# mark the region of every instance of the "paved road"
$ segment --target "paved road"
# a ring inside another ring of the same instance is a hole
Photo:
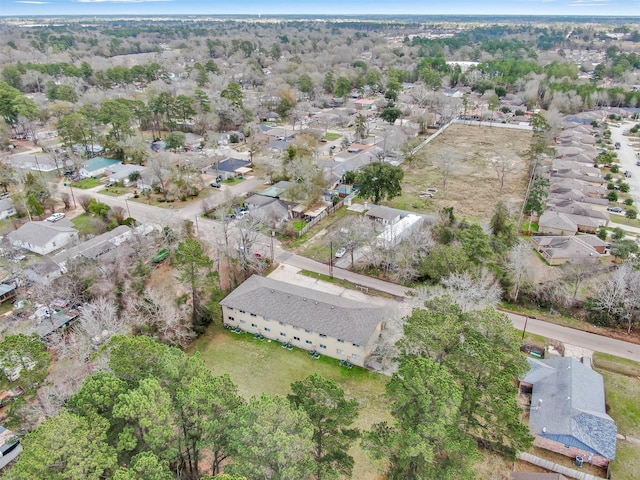
[[[630,343],[537,320],[529,319],[527,323],[527,331],[569,344],[618,356],[640,362],[640,345]],[[88,194],[111,206],[116,205],[129,208],[131,216],[145,222],[155,222],[164,225],[186,219],[194,220],[201,208],[200,201],[187,208],[171,210],[147,205],[136,202],[127,202],[123,199],[104,195],[96,192],[73,189],[75,195]],[[411,289],[400,285],[355,273],[335,266],[333,272],[333,277],[347,280],[355,284],[391,294],[399,299],[407,298]],[[283,250],[276,242],[274,255],[277,261],[294,267],[329,275],[328,265]],[[213,244],[219,231],[220,223],[214,221],[198,218],[199,236]],[[523,330],[525,317],[509,313],[516,329]],[[242,189],[252,187],[247,181],[230,188],[239,187],[232,191],[233,196],[242,193],[239,186],[245,184]],[[266,237],[255,243],[269,245],[269,239]],[[220,195],[219,202],[225,200],[224,196]]]
[[[640,160],[640,157],[636,155],[635,148],[629,145],[630,141],[629,137],[623,135],[623,131],[629,129],[634,124],[625,123],[620,127],[611,126],[612,138],[613,143],[620,142],[621,146],[620,150],[616,150],[620,162],[622,171],[631,171],[632,177],[625,180],[630,186],[630,193],[634,199],[635,205],[640,205],[640,166],[636,166],[636,161]]]
[[[333,271],[333,277],[346,280],[363,287],[377,290],[391,294],[399,298],[406,298],[410,288],[375,278],[362,275],[343,269],[334,266]],[[276,260],[281,263],[322,274],[329,275],[329,266],[320,262],[285,251],[277,247],[276,250]]]
[[[608,354],[640,362],[640,344],[636,344],[623,341],[554,324],[535,319],[528,318],[526,331],[565,343]],[[525,322],[525,317],[521,315],[510,313],[506,313],[512,321],[516,329],[523,330]]]

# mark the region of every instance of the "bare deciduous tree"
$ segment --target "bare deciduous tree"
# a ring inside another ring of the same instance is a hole
[[[458,167],[460,160],[460,155],[455,150],[449,149],[443,149],[439,154],[439,155],[435,162],[440,169],[442,174],[442,194],[443,198],[446,198],[446,192],[448,180],[450,176]]]
[[[506,268],[507,271],[512,284],[512,288],[511,297],[513,301],[517,302],[521,289],[530,282],[530,268],[529,255],[531,251],[531,246],[525,241],[519,241],[511,250],[509,254],[509,259]]]
[[[454,302],[465,312],[493,307],[499,303],[502,295],[502,290],[494,274],[485,268],[481,268],[475,275],[468,272],[454,273],[442,279],[442,283],[449,293]]]

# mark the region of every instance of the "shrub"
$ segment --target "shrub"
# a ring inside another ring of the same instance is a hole
[[[633,208],[628,208],[625,214],[626,217],[630,219],[636,219],[638,214],[637,210]]]
[[[628,198],[624,200],[624,204],[629,206],[633,205],[634,201],[632,198]]]
[[[608,193],[607,198],[609,201],[616,202],[618,201],[618,193],[614,190],[613,190]]]

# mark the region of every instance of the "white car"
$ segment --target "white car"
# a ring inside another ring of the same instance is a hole
[[[54,223],[64,218],[66,214],[62,213],[54,213],[46,219],[46,221]]]
[[[340,248],[336,251],[335,256],[336,258],[340,258],[344,256],[346,253],[346,248],[342,247],[343,248]]]

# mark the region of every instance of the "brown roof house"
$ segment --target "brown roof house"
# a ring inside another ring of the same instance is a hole
[[[617,428],[615,422],[606,412],[604,385],[602,376],[591,368],[590,361],[583,363],[573,358],[553,356],[543,360],[527,358],[531,369],[520,381],[520,391],[526,394],[531,394],[529,427],[535,438],[534,445],[572,458],[581,457],[585,462],[604,467],[616,457]]]
[[[545,259],[551,265],[559,265],[567,263],[598,265],[601,255],[604,251],[606,244],[594,235],[576,235],[574,236],[534,236],[530,238],[534,244],[535,248]]]
[[[586,216],[557,212],[548,210],[543,213],[539,220],[539,233],[547,235],[569,236],[574,235],[578,232],[587,233],[595,233],[600,226],[606,226],[608,221],[604,219],[600,219]]]

